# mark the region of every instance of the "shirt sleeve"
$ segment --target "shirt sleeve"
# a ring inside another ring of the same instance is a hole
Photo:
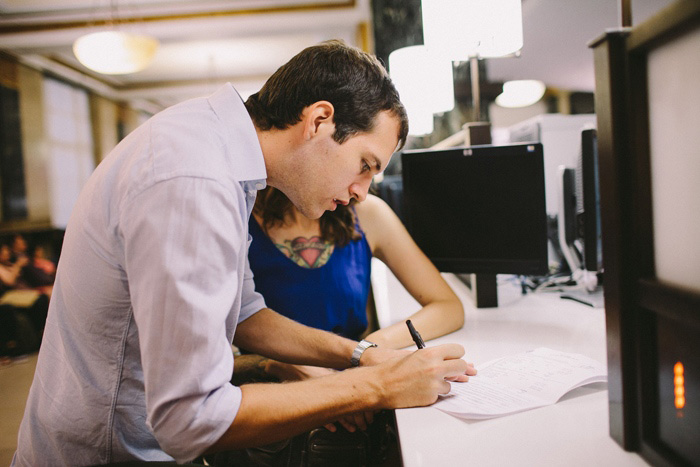
[[[243,321],[262,309],[267,307],[262,295],[255,290],[254,276],[250,267],[248,257],[248,249],[253,238],[248,234],[245,263],[245,270],[242,291],[241,311],[239,317],[239,322]]]
[[[125,266],[134,317],[139,333],[148,424],[163,450],[180,462],[191,460],[220,438],[235,418],[241,401],[240,389],[229,384],[233,369],[233,358],[225,324],[238,292],[241,257],[247,253],[246,230],[242,222],[241,203],[232,192],[215,180],[191,177],[177,177],[157,183],[131,199],[122,211],[121,233],[124,242]]]

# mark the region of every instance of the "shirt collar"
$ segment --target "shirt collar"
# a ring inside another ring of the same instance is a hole
[[[231,84],[227,83],[208,98],[210,105],[219,118],[224,124],[226,128],[230,128],[232,133],[231,139],[237,147],[243,149],[235,152],[243,163],[236,165],[236,174],[239,181],[262,181],[264,188],[264,181],[267,177],[263,154],[254,126],[241,97]]]

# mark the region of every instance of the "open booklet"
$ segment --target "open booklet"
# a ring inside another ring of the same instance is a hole
[[[477,367],[478,372],[476,376],[472,376],[467,383],[451,383],[452,388],[449,394],[440,397],[433,407],[460,418],[469,419],[483,419],[504,416],[556,403],[562,396],[573,389],[590,383],[607,381],[607,371],[604,365],[583,355],[557,351],[546,348],[539,348],[535,350],[493,360]]]

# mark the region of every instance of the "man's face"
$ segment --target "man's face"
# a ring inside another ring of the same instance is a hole
[[[374,128],[371,132],[358,134],[350,137],[340,144],[332,139],[332,132],[328,131],[313,140],[296,158],[296,173],[288,174],[286,194],[298,209],[308,218],[318,218],[327,210],[334,211],[339,204],[348,204],[352,197],[362,202],[366,197],[373,176],[385,169],[398,143],[399,123],[398,119],[388,112],[381,112],[377,115]]]

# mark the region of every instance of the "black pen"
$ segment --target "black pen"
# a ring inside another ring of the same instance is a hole
[[[418,348],[419,349],[423,349],[425,346],[424,342],[422,338],[411,322],[410,320],[405,320],[412,338]]]

